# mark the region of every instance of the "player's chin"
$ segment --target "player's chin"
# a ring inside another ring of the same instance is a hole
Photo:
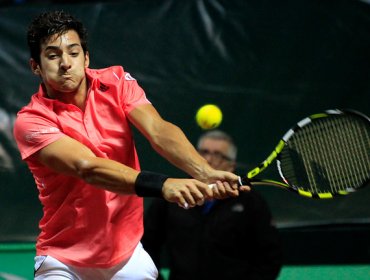
[[[75,85],[77,84],[70,82],[72,83],[66,83],[62,84],[59,88],[59,92],[66,94],[73,93],[74,93],[78,90],[78,86]]]

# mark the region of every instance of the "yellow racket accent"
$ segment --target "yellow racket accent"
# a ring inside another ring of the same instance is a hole
[[[301,190],[303,189],[298,189],[298,193],[301,195],[306,197],[310,197],[311,198],[312,197],[312,193],[307,191]]]
[[[330,193],[319,193],[316,195],[318,195],[320,199],[328,199],[333,198],[333,195]]]
[[[342,190],[343,191],[338,191],[338,194],[343,195],[348,195],[349,193],[349,192]]]
[[[266,160],[261,163],[261,165],[248,172],[247,177],[249,179],[253,178],[254,177],[260,173],[265,169],[274,161],[277,156],[281,151],[285,145],[285,142],[282,140],[280,140],[278,144],[273,151],[267,158]]]
[[[314,114],[309,117],[312,119],[320,118],[324,117],[328,117],[328,114],[322,113],[318,113],[320,114]]]

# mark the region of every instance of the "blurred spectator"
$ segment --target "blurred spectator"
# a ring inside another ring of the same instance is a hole
[[[143,242],[144,247],[154,260],[158,268],[164,268],[162,261],[167,256],[170,272],[169,280],[192,279],[251,279],[255,280],[276,279],[281,268],[282,262],[282,251],[278,233],[272,222],[271,213],[266,203],[258,193],[252,190],[248,193],[241,193],[239,197],[207,202],[202,206],[187,210],[181,208],[162,199],[155,199],[146,211]],[[235,168],[237,150],[230,136],[219,130],[215,130],[204,134],[200,137],[197,148],[199,152],[214,168],[232,172]]]

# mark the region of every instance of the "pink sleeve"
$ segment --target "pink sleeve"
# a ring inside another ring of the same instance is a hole
[[[62,137],[64,135],[59,129],[55,123],[45,118],[35,115],[29,115],[25,113],[20,113],[17,117],[14,127],[14,136],[16,141],[23,160],[30,156],[39,150]]]
[[[120,88],[119,88],[121,96],[121,99],[123,103],[123,107],[126,114],[127,114],[132,110],[138,106],[141,105],[146,104],[150,104],[152,103],[148,100],[144,91],[139,85],[135,79],[131,77],[130,73],[125,72],[123,77],[121,79],[120,84]]]

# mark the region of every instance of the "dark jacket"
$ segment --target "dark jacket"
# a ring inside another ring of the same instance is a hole
[[[142,240],[144,247],[152,257],[158,268],[162,268],[161,263],[164,243],[166,249],[165,253],[170,271],[170,280],[193,279],[251,279],[255,280],[276,279],[279,273],[282,263],[282,254],[280,241],[278,233],[271,221],[271,214],[266,203],[257,192],[253,191],[249,193],[243,193],[238,197],[215,201],[213,205],[207,210],[208,205],[196,207],[188,210],[183,209],[173,203],[169,203],[162,199],[154,199],[145,214],[144,236]]]

